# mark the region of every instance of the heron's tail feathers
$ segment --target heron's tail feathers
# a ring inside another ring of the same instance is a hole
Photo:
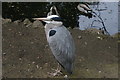
[[[73,73],[73,64],[66,64],[65,68],[68,73],[71,74]]]

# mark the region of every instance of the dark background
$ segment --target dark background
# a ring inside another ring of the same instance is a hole
[[[30,19],[34,17],[46,17],[46,16],[50,9],[53,5],[57,7],[58,12],[63,20],[64,25],[67,27],[72,27],[72,28],[77,26],[78,27],[79,27],[78,23],[79,15],[81,14],[77,8],[77,5],[80,3],[84,3],[82,2],[55,2],[51,3],[47,2],[3,2],[2,5],[2,14],[3,18],[9,18],[13,20],[11,21],[20,20],[25,20],[23,19],[28,18]],[[95,3],[95,2],[93,3],[89,3],[87,4],[91,4],[90,5]]]

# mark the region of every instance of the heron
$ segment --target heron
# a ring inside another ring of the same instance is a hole
[[[72,74],[73,70],[73,68],[75,57],[75,46],[74,41],[71,34],[68,29],[64,26],[61,18],[59,17],[61,16],[55,15],[52,15],[48,16],[44,18],[33,18],[34,20],[38,20],[42,21],[46,23],[44,27],[45,28],[45,32],[49,46],[54,56],[58,63],[62,66],[64,70],[70,74]]]

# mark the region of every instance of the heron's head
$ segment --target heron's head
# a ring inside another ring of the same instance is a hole
[[[32,18],[35,20],[40,20],[48,24],[60,25],[64,24],[62,23],[62,19],[57,15],[51,15],[46,18]]]

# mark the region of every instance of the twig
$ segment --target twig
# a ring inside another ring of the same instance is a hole
[[[104,29],[104,30],[108,36],[109,35],[110,35],[106,28],[103,20],[100,16],[101,15],[97,15],[97,13],[93,12],[96,16],[100,19],[103,26],[102,29]]]
[[[58,12],[56,7],[54,6],[53,5],[50,9],[50,12],[48,12],[47,16],[49,16],[53,14],[53,11],[52,11],[54,8],[56,15],[60,16]]]

